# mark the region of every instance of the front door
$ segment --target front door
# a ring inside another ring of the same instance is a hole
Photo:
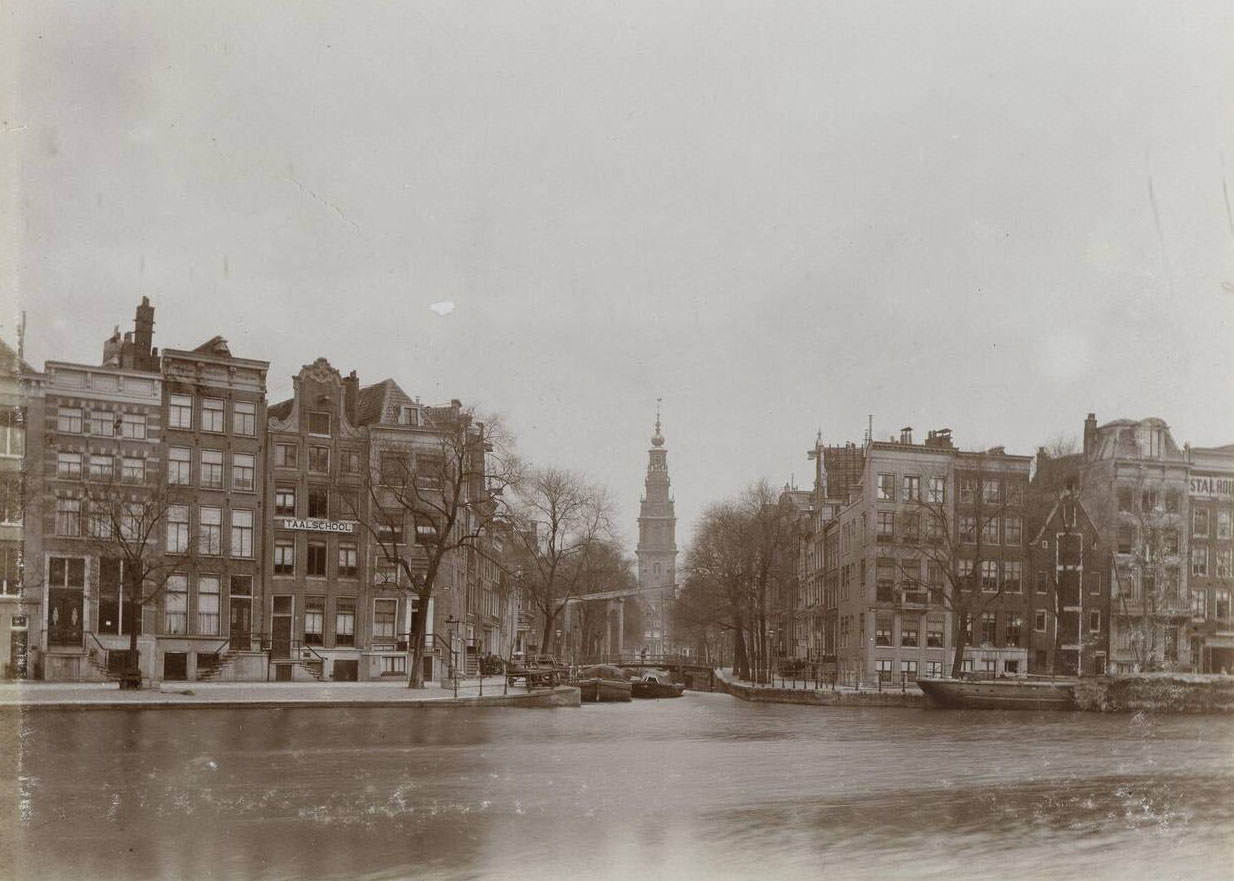
[[[230,616],[229,637],[231,649],[247,651],[250,647],[251,619],[251,599],[247,597],[240,597],[232,596],[230,600]]]
[[[49,592],[48,625],[48,640],[51,645],[60,646],[81,646],[83,634],[83,591],[70,588],[52,588]]]
[[[272,606],[271,631],[271,657],[283,659],[291,657],[292,614],[293,610],[293,597],[285,595],[273,597]]]

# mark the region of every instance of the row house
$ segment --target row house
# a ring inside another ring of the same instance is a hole
[[[1193,607],[1188,641],[1193,665],[1202,672],[1234,671],[1234,618],[1232,614],[1231,595],[1234,590],[1234,444],[1211,448],[1192,447],[1188,450],[1190,469],[1187,492],[1190,532],[1188,562],[1188,586]]]
[[[170,555],[184,555],[184,561],[168,579],[163,590],[159,656],[154,660],[163,680],[197,680],[209,673],[223,678],[260,679],[265,672],[260,651],[253,638],[260,630],[260,615],[255,615],[254,601],[262,595],[261,551],[267,522],[264,495],[263,429],[266,419],[266,380],[269,362],[232,356],[225,340],[216,336],[191,351],[164,349],[160,361],[163,380],[163,452],[168,499],[166,549]]]
[[[29,655],[31,620],[37,621],[36,608],[23,597],[23,535],[24,513],[23,460],[25,453],[27,409],[23,400],[22,386],[33,373],[14,350],[0,340],[0,673],[5,679],[26,678],[30,675]]]
[[[270,547],[264,557],[268,589],[266,641],[276,681],[315,677],[347,682],[381,677],[382,655],[374,656],[374,639],[384,640],[395,653],[396,612],[389,598],[374,596],[368,573],[374,572],[368,553],[368,446],[365,431],[357,424],[358,382],[354,371],[345,378],[323,358],[303,367],[293,380],[294,398],[269,408],[266,497],[271,516],[269,529]]]
[[[828,506],[822,527],[823,601],[826,607],[823,660],[834,663],[840,681],[910,681],[922,675],[940,676],[950,671],[960,626],[965,628],[962,669],[1017,676],[1027,672],[1024,503],[1032,458],[1008,455],[1001,447],[976,453],[956,449],[947,430],[931,432],[924,443],[913,443],[911,429],[904,429],[897,440],[867,442],[862,454],[859,483],[848,478],[847,501]]]

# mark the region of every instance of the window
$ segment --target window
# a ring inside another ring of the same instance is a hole
[[[310,472],[319,473],[329,473],[330,451],[328,447],[310,446],[309,451],[308,468]]]
[[[377,525],[377,540],[381,545],[400,544],[404,542],[402,519],[399,512],[383,512]]]
[[[1020,546],[1022,542],[1023,521],[1021,517],[1017,516],[1009,516],[1004,519],[1004,544],[1011,546]]]
[[[220,577],[213,575],[200,576],[198,583],[197,633],[201,635],[218,635],[220,620]]]
[[[89,503],[86,513],[86,533],[90,538],[111,539],[111,511],[105,503],[98,501]]]
[[[382,665],[381,670],[381,676],[392,676],[405,674],[406,670],[406,655],[396,655],[394,656],[383,656],[381,660]]]
[[[1179,550],[1179,534],[1177,529],[1170,527],[1162,530],[1164,552],[1168,554],[1178,554]]]
[[[255,455],[247,453],[233,453],[232,460],[233,489],[241,491],[253,491],[255,487]]]
[[[79,480],[82,475],[82,457],[80,453],[59,453],[57,457],[57,477],[61,479]]]
[[[920,501],[920,476],[907,475],[903,477],[902,488],[903,501]]]
[[[22,525],[24,513],[23,508],[23,500],[20,481],[15,479],[0,480],[0,522],[8,524]]]
[[[1001,483],[997,480],[991,480],[987,479],[982,481],[982,498],[985,503],[996,504],[1002,502]]]
[[[326,577],[326,567],[327,545],[325,541],[308,541],[307,575],[311,577]]]
[[[1217,588],[1214,593],[1214,606],[1215,616],[1218,620],[1225,621],[1231,619],[1231,611],[1230,590],[1226,588]]]
[[[998,562],[993,560],[982,561],[982,591],[991,592],[997,591],[998,587]]]
[[[340,469],[343,473],[356,474],[360,473],[360,452],[356,450],[339,450],[340,462]]]
[[[1143,512],[1152,512],[1157,508],[1158,502],[1158,492],[1154,489],[1144,489],[1141,494],[1141,505],[1140,510]]]
[[[890,682],[892,671],[892,660],[880,658],[875,660],[875,668],[879,682]]]
[[[223,485],[223,454],[221,450],[213,450],[203,449],[200,453],[200,483],[203,488],[212,488],[221,489]]]
[[[926,514],[926,540],[930,543],[938,543],[942,542],[944,535],[944,518],[937,512],[931,511]]]
[[[887,557],[879,557],[876,561],[876,602],[894,602],[895,561]]]
[[[62,433],[67,433],[78,434],[82,433],[83,424],[82,417],[82,410],[78,408],[59,407],[58,413],[57,430]]]
[[[309,433],[314,435],[323,436],[330,436],[330,415],[328,412],[310,411],[309,416]]]
[[[55,532],[56,536],[73,537],[79,536],[81,531],[81,499],[61,498],[56,500],[55,519]]]
[[[234,402],[233,407],[233,432],[239,436],[255,436],[255,415],[256,407],[254,402]]]
[[[124,457],[121,462],[122,466],[121,478],[124,483],[142,483],[145,479],[145,460],[138,458]]]
[[[933,678],[941,678],[943,675],[943,662],[938,660],[931,660],[927,662],[928,677]]]
[[[286,487],[275,489],[275,515],[295,517],[295,489]]]
[[[1231,509],[1225,508],[1217,511],[1217,518],[1216,537],[1221,540],[1229,540],[1232,536],[1232,513]]]
[[[943,646],[944,634],[944,622],[942,618],[936,617],[929,617],[927,620],[927,626],[926,641],[927,647],[936,648],[940,648]]]
[[[960,501],[964,503],[971,503],[975,501],[977,490],[977,480],[970,478],[964,478],[960,480]]]
[[[1005,592],[1018,594],[1022,592],[1022,562],[1017,560],[1013,561],[1008,560],[1003,562],[1003,586]]]
[[[956,570],[958,579],[962,582],[966,582],[973,575],[974,569],[974,561],[971,559],[961,559],[957,561]]]
[[[397,599],[375,599],[374,604],[374,614],[373,635],[374,639],[393,639],[395,635],[395,627],[397,604]]]
[[[393,558],[385,556],[379,556],[376,561],[374,576],[374,583],[378,585],[396,585],[398,581],[398,566],[396,562]]]
[[[1166,513],[1174,514],[1178,514],[1180,510],[1180,495],[1178,490],[1166,490],[1165,499],[1165,507]]]
[[[99,632],[113,635],[130,634],[136,629],[140,635],[141,617],[139,601],[141,589],[121,559],[104,557],[99,560]]]
[[[915,512],[905,513],[901,515],[903,541],[910,543],[916,543],[920,541],[920,516],[918,512],[914,511]]]
[[[1194,577],[1207,577],[1208,573],[1208,549],[1206,545],[1193,545],[1191,548],[1191,575]]]
[[[1011,647],[1020,647],[1022,627],[1022,618],[1020,614],[1012,613],[1007,616],[1005,628],[1005,645]]]
[[[168,482],[173,485],[187,485],[191,483],[191,449],[184,447],[169,447]]]
[[[221,509],[217,507],[199,507],[199,532],[198,549],[199,553],[207,555],[221,555],[222,515]]]
[[[225,424],[224,403],[221,399],[204,398],[202,402],[202,414],[201,431],[220,433],[225,432]]]
[[[397,486],[401,485],[405,482],[410,469],[408,458],[405,454],[385,452],[380,455],[380,478],[382,483],[386,485]]]
[[[274,444],[275,460],[275,467],[295,468],[298,464],[298,446],[294,444],[281,444]]]
[[[335,646],[355,646],[355,597],[341,597],[336,600]]]
[[[1101,613],[1097,610],[1089,611],[1089,628],[1090,632],[1100,632],[1101,628]]]
[[[193,404],[191,395],[176,395],[172,394],[169,400],[168,428],[192,429],[192,414]]]
[[[329,514],[329,510],[328,501],[329,497],[328,490],[323,488],[310,488],[308,495],[308,507],[307,516],[311,518],[328,518]]]
[[[172,553],[184,553],[188,551],[190,539],[189,510],[187,506],[174,505],[167,508],[167,552]]]
[[[1193,522],[1192,535],[1196,537],[1207,537],[1209,529],[1209,512],[1207,508],[1198,507],[1193,510]]]
[[[421,489],[437,490],[443,486],[443,476],[445,468],[444,459],[440,456],[421,454],[416,457],[416,486]]]
[[[977,527],[976,517],[973,515],[966,514],[960,516],[958,520],[958,531],[960,540],[971,543],[976,541]]]
[[[901,620],[900,646],[905,647],[917,647],[919,643],[920,619],[913,617],[907,617]]]
[[[911,682],[916,680],[918,668],[917,661],[905,659],[900,662],[902,675],[904,680]]]
[[[146,430],[146,416],[143,414],[136,414],[126,413],[121,416],[120,424],[121,436],[130,439],[145,439],[147,435]]]
[[[294,575],[294,542],[287,540],[280,540],[275,542],[274,551],[274,575]]]
[[[340,544],[338,550],[338,575],[341,577],[355,577],[357,573],[357,549],[355,545],[345,544]]]
[[[91,435],[99,437],[110,437],[114,436],[117,419],[112,413],[104,411],[96,411],[92,410],[90,414],[90,431]]]
[[[895,501],[895,474],[880,473],[877,477],[877,499],[881,501]]]
[[[241,558],[253,558],[254,523],[252,510],[244,509],[236,509],[231,512],[231,529],[230,550],[231,556]]]
[[[982,528],[982,542],[988,545],[995,545],[999,543],[999,518],[995,516],[991,516],[983,519]]]
[[[1228,548],[1222,549],[1215,549],[1215,573],[1216,577],[1225,579],[1231,577],[1232,571],[1232,551]]]
[[[1117,532],[1117,552],[1121,554],[1128,554],[1132,553],[1134,544],[1134,528],[1129,525],[1119,525]]]
[[[996,613],[992,612],[984,612],[981,617],[980,628],[980,635],[982,644],[987,645],[993,645],[996,639]]]
[[[1047,628],[1047,616],[1045,610],[1036,610],[1034,617],[1034,630],[1037,632],[1045,632]]]
[[[1009,506],[1018,506],[1023,504],[1024,483],[1017,481],[1013,481],[1009,480],[1006,485],[1006,501]]]
[[[1117,489],[1117,507],[1119,512],[1131,512],[1133,507],[1133,492],[1131,486],[1119,486]]]
[[[941,504],[946,501],[945,484],[945,477],[930,477],[929,482],[928,501],[933,504]]]
[[[890,511],[877,511],[877,541],[891,541],[894,536],[894,512]]]
[[[305,596],[304,642],[309,645],[322,645],[324,640],[325,596]]]
[[[182,635],[187,633],[187,616],[188,610],[187,577],[181,574],[173,574],[167,579],[164,595],[164,630],[167,635]]]
[[[1195,592],[1192,596],[1192,607],[1193,617],[1200,619],[1206,618],[1207,614],[1207,594],[1202,590]]]
[[[892,634],[893,620],[890,615],[877,615],[876,620],[875,646],[892,646]]]

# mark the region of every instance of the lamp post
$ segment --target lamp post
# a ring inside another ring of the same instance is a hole
[[[461,622],[452,614],[444,621],[450,628],[450,647],[449,645],[450,657],[451,675],[453,686],[453,695],[456,699],[458,695],[458,686],[457,653],[455,648],[456,632],[456,626]]]

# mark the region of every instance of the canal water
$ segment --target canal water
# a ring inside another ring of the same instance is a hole
[[[1194,879],[1234,877],[1234,729],[1229,718],[832,708],[743,703],[724,694],[689,694],[682,699],[551,710],[387,709],[3,711],[0,722],[12,732],[4,759],[17,785],[0,818],[5,877],[40,879],[636,879],[961,878]]]

